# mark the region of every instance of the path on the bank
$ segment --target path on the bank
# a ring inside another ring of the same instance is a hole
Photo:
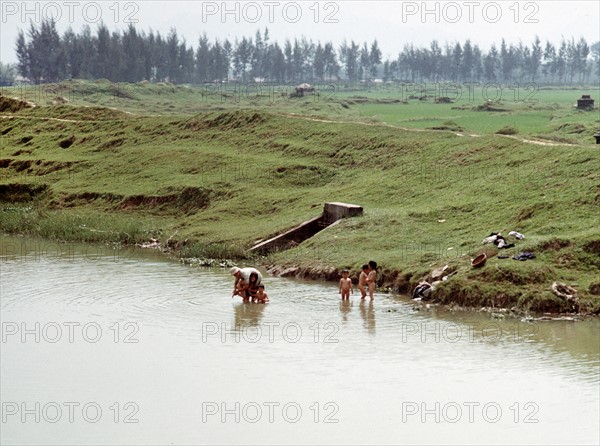
[[[4,115],[0,115],[0,118],[5,119],[24,119],[33,120],[35,119],[49,121],[53,121],[73,123],[87,122],[88,121],[76,120],[66,119],[47,117],[24,116]]]
[[[403,131],[416,132],[429,132],[436,131],[449,132],[457,136],[462,137],[466,136],[474,138],[484,136],[479,134],[466,134],[449,130],[438,130],[428,129],[410,128],[393,125],[383,122],[376,122],[372,123],[360,121],[339,121],[300,115],[292,113],[284,113],[283,116],[289,117],[295,119],[302,119],[315,122],[343,124],[352,124],[370,126],[377,126],[403,130]],[[496,136],[510,138],[521,142],[526,143],[544,146],[555,146],[586,147],[582,145],[567,143],[561,143],[537,140],[523,138],[513,135],[496,134]]]

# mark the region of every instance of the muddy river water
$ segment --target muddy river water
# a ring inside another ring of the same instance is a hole
[[[599,320],[530,322],[510,318],[494,319],[487,313],[449,311],[436,307],[419,309],[406,297],[376,293],[374,302],[361,302],[356,292],[347,303],[341,303],[335,284],[264,277],[271,304],[245,304],[231,297],[232,279],[227,270],[190,268],[154,252],[113,250],[104,246],[66,244],[2,236],[0,258],[0,317],[2,326],[0,392],[2,404],[1,444],[176,444],[600,444],[600,325]]]

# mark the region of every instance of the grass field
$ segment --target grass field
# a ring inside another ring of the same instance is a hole
[[[457,100],[452,103],[435,103],[433,97],[415,101],[384,88],[360,91],[332,90],[294,100],[282,95],[282,88],[263,89],[260,95],[239,95],[197,87],[143,84],[114,86],[107,82],[71,82],[49,86],[2,90],[5,97],[22,96],[39,107],[0,113],[1,228],[7,232],[39,235],[50,238],[134,244],[157,238],[187,257],[244,258],[254,242],[278,233],[319,214],[325,201],[344,201],[364,206],[365,216],[345,220],[293,248],[257,260],[265,264],[298,268],[296,275],[335,278],[340,267],[359,268],[366,260],[375,259],[383,267],[379,286],[407,292],[434,268],[447,265],[457,273],[437,290],[436,300],[468,306],[513,306],[534,311],[570,311],[573,306],[550,293],[551,283],[558,281],[577,285],[580,312],[600,312],[600,234],[597,208],[600,203],[600,153],[592,136],[600,127],[599,111],[577,111],[572,105],[584,92],[600,100],[598,89],[537,90],[535,102]],[[472,271],[468,261],[483,249],[481,242],[491,231],[520,231],[527,236],[510,254],[529,249],[538,255],[534,261],[498,260],[494,248],[486,248],[492,257],[484,268]]]

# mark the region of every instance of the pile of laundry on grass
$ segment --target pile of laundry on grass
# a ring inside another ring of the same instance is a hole
[[[455,272],[444,277],[435,277],[436,269],[431,275],[431,281],[423,280],[415,287],[412,294],[412,298],[418,301],[422,300],[424,301],[432,299],[435,290],[437,285],[446,280],[452,275],[456,273]],[[513,238],[509,242],[500,232],[493,232],[483,240],[483,245],[492,243],[499,249],[507,249],[516,247],[514,242],[525,238],[524,234],[514,231],[509,231],[509,237]],[[525,251],[511,257],[515,260],[523,261],[533,259],[536,257],[533,252]],[[484,265],[487,258],[487,254],[483,253],[471,260],[474,267],[479,267]],[[508,259],[509,255],[498,255],[498,259]],[[449,267],[447,265],[440,271],[444,271]]]
[[[457,270],[450,273],[448,264],[443,268],[434,270],[430,275],[431,279],[422,281],[414,288],[412,296],[413,300],[418,301],[427,301],[432,299],[437,286],[444,281],[448,280],[451,276],[457,273]],[[496,246],[499,250],[515,248],[518,241],[525,239],[524,235],[515,231],[510,231],[508,235],[509,239],[505,238],[500,232],[493,232],[482,241],[482,245],[492,244]],[[572,286],[559,282],[554,282],[551,287],[553,294],[566,301],[569,311],[579,312],[579,301],[577,295],[577,290]],[[530,260],[536,258],[535,253],[528,251],[524,251],[512,256],[512,260],[523,261]],[[478,268],[486,264],[487,254],[483,252],[471,260],[471,265]],[[510,255],[497,255],[497,259],[509,259]]]
[[[506,249],[513,248],[516,246],[514,242],[510,242],[500,233],[493,232],[483,240],[482,244],[487,244],[492,243],[499,249]],[[512,255],[512,259],[522,261],[530,260],[535,258],[535,254],[532,252],[526,251],[513,256]],[[514,231],[508,233],[510,237],[513,237],[517,240],[522,240],[526,237],[521,233]],[[510,257],[506,255],[497,255],[498,259],[507,259]]]

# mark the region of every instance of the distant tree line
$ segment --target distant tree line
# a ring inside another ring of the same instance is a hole
[[[0,86],[9,86],[14,84],[16,77],[17,73],[16,66],[9,64],[4,64],[0,61]]]
[[[112,32],[102,23],[94,33],[88,25],[77,34],[70,28],[60,36],[53,21],[49,19],[36,27],[32,22],[27,33],[19,32],[16,44],[18,74],[34,83],[54,82],[69,78],[86,79],[106,78],[114,82],[138,82],[144,80],[152,82],[197,83],[227,80],[251,81],[257,79],[274,82],[323,81],[327,82],[342,81],[351,83],[376,79],[400,82],[528,82],[566,84],[597,82],[600,75],[600,41],[590,46],[585,39],[562,39],[560,43],[543,42],[537,37],[528,45],[521,42],[515,45],[502,39],[499,45],[493,44],[486,53],[470,40],[441,45],[435,39],[427,48],[406,44],[395,59],[383,60],[377,39],[370,44],[344,41],[337,49],[332,42],[315,42],[304,37],[285,41],[282,45],[270,39],[268,29],[257,31],[254,37],[231,40],[209,39],[205,34],[201,36],[195,48],[180,37],[173,28],[166,37],[155,31],[140,31],[131,25],[125,30]]]

